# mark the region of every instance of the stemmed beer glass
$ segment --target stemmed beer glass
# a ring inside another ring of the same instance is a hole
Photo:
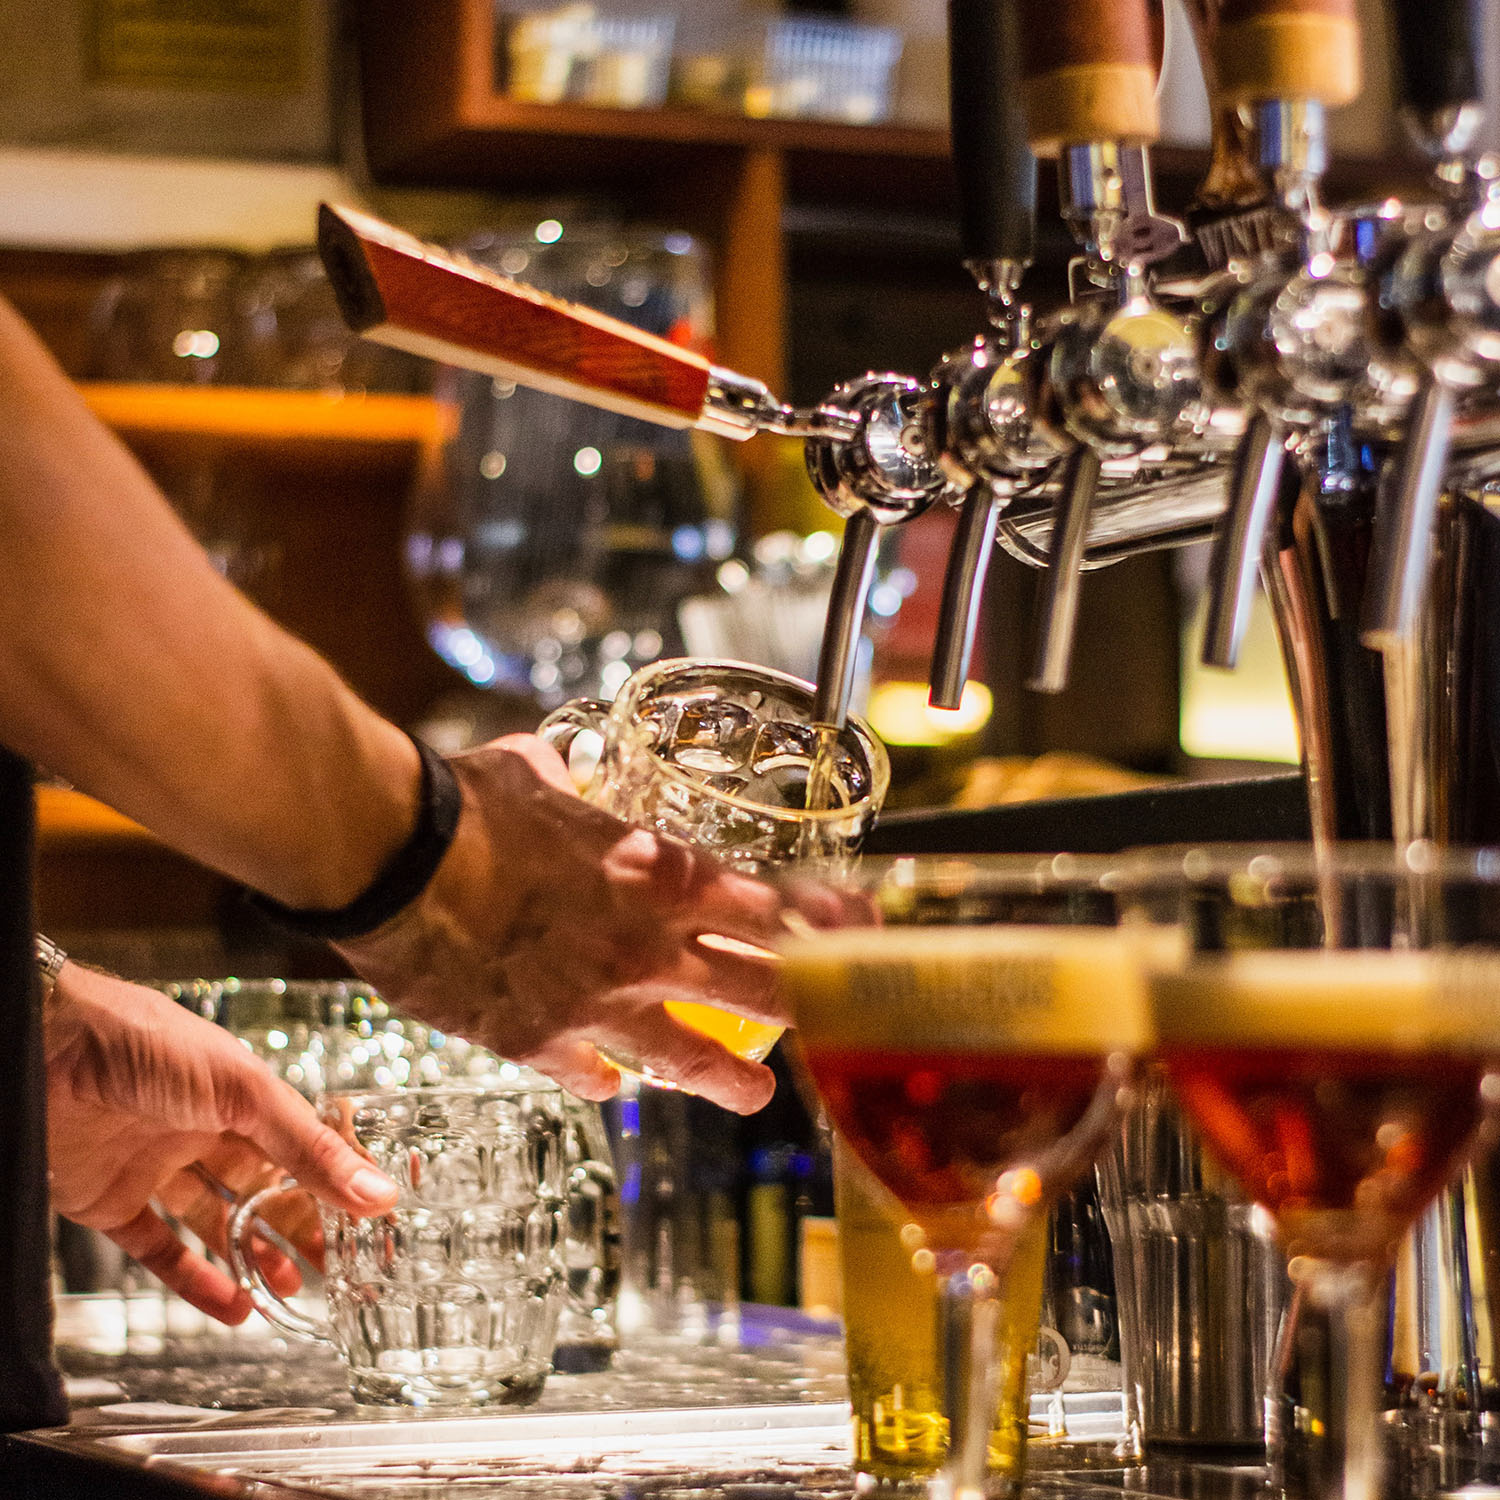
[[[1500,1090],[1500,852],[1443,850],[1419,843],[1408,847],[1202,849],[1142,856],[1130,881],[1132,917],[1182,924],[1186,942],[1178,962],[1154,965],[1149,980],[1157,1042],[1180,1101],[1220,1161],[1274,1218],[1301,1304],[1331,1322],[1324,1360],[1302,1384],[1302,1400],[1326,1404],[1296,1424],[1309,1438],[1308,1477],[1313,1494],[1333,1500],[1378,1500],[1383,1455],[1376,1408],[1389,1276],[1400,1240],[1494,1124]]]
[[[1108,919],[1110,896],[1065,858],[1035,865],[1028,882],[1015,882],[1015,862],[935,859],[869,863],[839,889],[815,888],[798,904],[809,925],[783,946],[783,984],[793,1007],[801,1054],[835,1129],[913,1220],[902,1238],[938,1272],[949,1428],[948,1464],[931,1485],[934,1495],[969,1500],[986,1494],[997,1331],[1011,1320],[1006,1284],[1027,1233],[1088,1168],[1117,1121],[1148,1039],[1145,991],[1125,938],[1113,927],[1076,925]],[[999,1482],[1013,1493],[1020,1481],[1014,1473]]]

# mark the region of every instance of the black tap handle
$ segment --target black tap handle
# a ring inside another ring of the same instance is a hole
[[[1425,113],[1480,101],[1483,94],[1480,66],[1483,9],[1487,0],[1389,0],[1394,36],[1397,85],[1402,104]]]
[[[952,153],[957,177],[963,256],[967,265],[1007,260],[1025,265],[1033,256],[1036,195],[1036,165],[1027,143],[1019,86],[1019,8],[1015,0],[948,0]]]

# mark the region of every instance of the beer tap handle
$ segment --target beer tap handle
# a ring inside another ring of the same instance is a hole
[[[1358,95],[1361,84],[1360,40],[1355,0],[1224,0],[1212,44],[1213,65],[1220,97],[1231,105],[1252,105],[1275,101],[1310,101],[1330,108],[1349,103]]]
[[[931,666],[929,703],[937,709],[952,710],[960,708],[971,661],[986,576],[993,551],[995,525],[1001,502],[1000,492],[988,481],[980,478],[965,493],[947,563]]]
[[[1019,0],[1023,25],[1021,41],[1022,97],[1028,137],[1035,154],[1057,156],[1062,214],[1096,261],[1137,267],[1167,257],[1179,248],[1185,235],[1180,222],[1155,213],[1145,149],[1160,133],[1155,87],[1159,65],[1158,35],[1147,0]]]
[[[1483,86],[1480,71],[1484,0],[1390,0],[1397,94],[1409,130],[1423,151],[1431,158],[1451,188],[1460,189],[1464,183],[1468,156],[1472,153],[1483,116]]]
[[[350,328],[374,341],[671,428],[698,428],[741,440],[759,431],[834,438],[849,436],[857,425],[843,413],[827,408],[800,414],[776,401],[761,382],[715,367],[701,355],[595,311],[572,304],[428,244],[372,216],[324,204],[319,212],[319,249],[342,315]]]
[[[882,528],[867,510],[860,510],[847,519],[831,590],[818,665],[812,718],[815,725],[841,729],[847,721],[858,662],[858,649]]]
[[[996,286],[996,267],[1024,268],[1033,258],[1035,230],[1036,164],[1028,146],[1015,85],[1018,74],[1019,14],[1015,0],[949,0],[951,144],[957,182],[963,261],[988,292],[1012,290]]]
[[[1055,156],[1067,146],[1098,142],[1150,143],[1160,131],[1156,92],[1157,46],[1146,0],[1016,0],[1020,18],[1021,94],[1030,148],[1037,156]]]
[[[1235,666],[1253,602],[1263,543],[1278,497],[1286,452],[1284,431],[1268,415],[1256,413],[1237,448],[1227,510],[1216,529],[1209,563],[1206,622],[1201,659],[1205,665],[1226,668]]]
[[[1406,108],[1424,115],[1456,110],[1481,101],[1483,93],[1478,63],[1485,0],[1389,0],[1395,47],[1395,73],[1400,102]]]
[[[1034,250],[1036,164],[1028,145],[1016,87],[1020,71],[1019,12],[1014,0],[949,0],[951,135],[957,181],[964,262],[991,300],[992,318],[1002,326],[1006,349],[1013,347],[1020,319],[1012,298]],[[977,474],[965,493],[947,563],[930,670],[930,704],[941,709],[958,709],[968,675],[1002,493],[987,475]]]
[[[1060,693],[1067,687],[1081,590],[1082,572],[1089,522],[1101,469],[1101,458],[1094,448],[1081,444],[1068,458],[1063,490],[1058,505],[1047,564],[1038,595],[1036,627],[1032,667],[1026,686],[1037,692]]]

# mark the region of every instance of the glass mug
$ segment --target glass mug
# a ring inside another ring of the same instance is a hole
[[[262,1206],[272,1197],[299,1190],[290,1179],[245,1199],[230,1216],[229,1249],[235,1275],[263,1316],[292,1337],[335,1346],[348,1365],[351,1390],[358,1401],[453,1408],[528,1402],[540,1394],[550,1363],[567,1285],[562,1252],[565,1191],[563,1094],[557,1085],[525,1069],[515,1079],[478,1086],[446,1085],[325,1095],[319,1103],[321,1116],[399,1184],[396,1208],[376,1219],[358,1219],[321,1205],[328,1318],[308,1318],[286,1304],[268,1287],[248,1243]]]
[[[484,1049],[397,1012],[373,989],[359,982],[232,978],[178,982],[162,986],[173,998],[223,1025],[314,1105],[326,1095],[441,1084],[485,1086],[517,1079],[524,1070]],[[553,1357],[554,1368],[574,1371],[606,1367],[618,1343],[614,1310],[620,1272],[618,1187],[600,1107],[563,1092],[566,1205],[564,1260],[569,1284]]]
[[[871,729],[855,715],[831,743],[831,807],[807,809],[807,783],[823,734],[812,722],[814,687],[799,679],[770,669],[726,660],[668,659],[642,668],[624,683],[613,703],[581,699],[564,704],[543,720],[537,731],[567,759],[577,737],[586,731],[597,735],[603,744],[583,796],[623,820],[711,853],[746,874],[761,875],[797,860],[836,868],[851,857],[879,811],[889,784],[889,758]],[[768,1054],[783,1029],[706,1005],[669,1000],[665,1007],[676,1019],[714,1039],[739,1056],[759,1061]],[[611,1061],[653,1082],[662,1082],[633,1060],[611,1054]]]

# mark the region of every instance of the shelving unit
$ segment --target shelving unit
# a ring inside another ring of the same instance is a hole
[[[782,391],[785,381],[786,302],[783,210],[792,200],[945,209],[953,199],[946,132],[897,126],[758,119],[677,109],[633,110],[523,103],[505,97],[496,88],[494,0],[429,0],[417,7],[394,0],[368,0],[357,9],[367,159],[376,181],[385,184],[468,185],[521,194],[576,193],[628,196],[634,215],[666,217],[703,237],[715,253],[718,350],[723,363]],[[753,490],[775,458],[768,444],[746,444],[739,456]]]

